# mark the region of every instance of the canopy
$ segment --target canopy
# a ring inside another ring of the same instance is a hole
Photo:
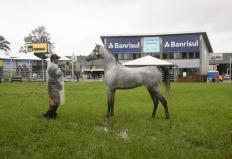
[[[10,54],[9,56],[5,55],[5,53],[0,52],[0,59],[8,59],[23,60],[41,60],[41,59],[34,55],[30,53],[10,53]]]
[[[69,61],[72,60],[64,56],[59,56],[62,57],[58,60],[67,61]]]
[[[130,66],[165,66],[163,65],[168,66],[174,65],[173,64],[163,60],[153,57],[149,55],[133,60],[123,63],[123,65]]]
[[[40,58],[30,53],[19,53],[16,59],[19,60],[42,60]]]
[[[5,53],[4,52],[0,52],[0,59],[10,59],[9,56],[5,55]]]
[[[64,61],[71,61],[71,59],[64,56],[60,56],[59,60]],[[50,61],[50,58],[47,58],[46,61]],[[58,54],[58,56],[59,56],[59,55]]]

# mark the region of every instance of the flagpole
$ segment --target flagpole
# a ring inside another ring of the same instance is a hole
[[[74,71],[73,66],[74,68],[73,64],[74,66],[74,61],[72,61],[72,81],[74,81]]]
[[[72,81],[74,81],[74,68],[75,56],[73,52],[72,61]]]
[[[230,68],[229,66],[230,70],[229,74],[230,76],[230,81],[231,79],[231,55],[230,58]]]
[[[45,75],[44,66],[44,59],[42,59],[42,78],[44,82],[45,80],[44,73]]]
[[[12,61],[13,61],[11,57],[11,71],[10,80],[12,77],[12,68],[13,66]]]

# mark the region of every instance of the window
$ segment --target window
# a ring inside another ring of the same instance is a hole
[[[118,54],[118,60],[123,60],[124,58],[123,59],[123,54]]]
[[[169,52],[168,55],[168,59],[174,59],[174,52]]]
[[[192,73],[195,74],[199,74],[200,70],[199,68],[192,68]]]
[[[179,71],[179,75],[183,75],[183,72],[186,72],[188,76],[189,75],[194,75],[199,74],[200,71],[199,68],[180,68]]]
[[[124,58],[122,59],[126,60],[129,60],[129,54],[124,54]]]
[[[152,55],[154,56],[152,57],[160,58],[160,54],[156,53]]]
[[[182,58],[182,54],[180,52],[176,52],[175,54],[174,52],[174,58],[177,59],[181,59]]]
[[[133,59],[136,59],[136,54],[133,54]]]
[[[193,59],[194,57],[194,52],[188,52],[188,59]]]
[[[200,53],[199,52],[195,52],[195,58],[198,59],[200,58]]]
[[[133,58],[133,54],[127,53],[129,54],[121,54],[125,57],[122,58],[125,60],[132,60]]]
[[[182,57],[183,59],[187,59],[187,52],[182,52]]]
[[[182,75],[183,74],[183,70],[184,69],[180,68],[179,69],[178,75]]]
[[[167,59],[167,53],[163,53],[163,59]]]

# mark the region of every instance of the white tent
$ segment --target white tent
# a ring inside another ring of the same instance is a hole
[[[25,54],[27,53],[19,53],[16,59],[19,60],[42,60],[40,58],[30,53]]]
[[[42,60],[33,54],[31,53],[13,53],[15,54],[10,54],[9,57],[10,59],[21,60],[31,60],[29,61],[34,60]]]
[[[58,60],[66,61],[70,61],[72,60],[64,56],[59,56],[62,57]]]
[[[162,60],[159,59],[148,55],[134,60],[133,60],[123,63],[123,65],[128,66],[165,66],[163,65],[168,66],[172,66],[173,64],[169,62]]]
[[[59,60],[62,61],[70,61],[72,60],[64,56],[60,56]],[[50,57],[44,60],[49,61],[50,61]],[[58,56],[59,56],[59,55],[58,54]]]
[[[33,54],[31,53],[10,53],[7,57],[7,55],[4,54],[6,53],[0,52],[0,59],[8,59],[23,60],[42,60]]]
[[[39,60],[43,60],[39,58],[32,53],[12,53],[9,55],[9,59],[11,60],[11,78],[12,76],[13,66],[12,62],[13,64],[12,60],[17,60],[15,61],[20,60],[25,60],[29,62],[30,72],[31,73],[32,73],[32,68],[31,61],[37,60],[41,61]],[[29,75],[31,76],[33,75]]]
[[[5,55],[5,53],[1,52],[0,53],[0,59],[10,59],[9,56]]]

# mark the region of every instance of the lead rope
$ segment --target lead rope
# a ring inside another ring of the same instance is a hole
[[[119,58],[115,58],[116,60],[116,67],[117,65],[117,64],[121,64],[118,59]]]

